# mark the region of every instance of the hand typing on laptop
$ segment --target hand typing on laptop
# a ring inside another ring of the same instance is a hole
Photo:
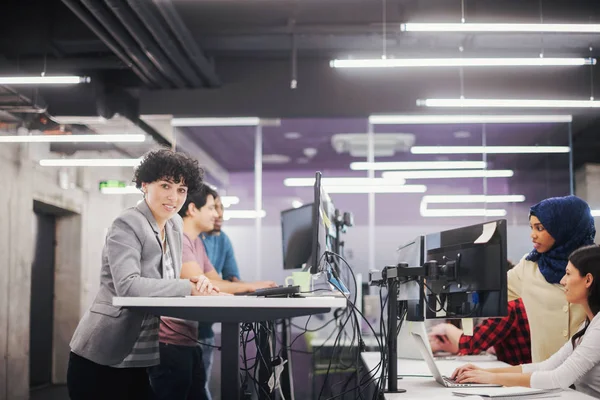
[[[492,384],[499,383],[494,380],[496,374],[485,370],[472,364],[467,364],[456,369],[453,373],[450,378],[456,382],[461,384],[470,383],[488,383]]]

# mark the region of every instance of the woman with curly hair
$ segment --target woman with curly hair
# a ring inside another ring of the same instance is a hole
[[[108,231],[102,254],[100,288],[92,304],[81,319],[70,343],[71,350],[67,376],[70,399],[148,399],[151,393],[146,368],[160,363],[158,335],[159,317],[139,312],[112,305],[113,296],[150,297],[171,297],[208,294],[214,290],[206,277],[193,277],[189,279],[179,279],[182,264],[182,220],[178,212],[185,202],[188,193],[198,190],[202,184],[202,172],[196,161],[182,154],[165,149],[148,152],[135,172],[134,180],[137,188],[143,192],[144,198],[137,206],[127,209],[113,222]]]

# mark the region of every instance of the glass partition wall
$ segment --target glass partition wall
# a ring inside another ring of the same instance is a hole
[[[531,247],[528,224],[528,208],[544,198],[572,194],[570,123],[527,123],[521,118],[519,123],[383,123],[365,118],[350,119],[285,119],[243,127],[224,127],[204,136],[221,144],[222,148],[211,152],[228,172],[228,180],[215,184],[227,201],[223,229],[232,240],[244,279],[272,279],[281,284],[289,271],[283,271],[280,211],[312,202],[314,172],[322,171],[325,185],[340,212],[352,212],[355,224],[344,235],[345,255],[355,271],[366,277],[369,269],[396,263],[396,248],[418,235],[505,217],[509,223],[509,258],[516,263]]]

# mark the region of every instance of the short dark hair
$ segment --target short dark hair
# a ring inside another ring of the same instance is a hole
[[[173,151],[169,149],[163,148],[164,149],[154,150],[149,152],[144,155],[142,161],[135,171],[133,180],[139,190],[142,186],[142,183],[151,183],[159,180],[164,179],[178,183],[183,182],[187,187],[189,192],[197,191],[202,185],[203,171],[199,166],[197,160],[191,158],[184,154]]]
[[[207,198],[210,194],[215,200],[218,196],[216,191],[206,184],[202,184],[199,190],[193,192],[189,192],[185,203],[179,211],[179,215],[183,218],[187,216],[189,205],[193,203],[195,207],[199,209],[205,206],[207,202]]]

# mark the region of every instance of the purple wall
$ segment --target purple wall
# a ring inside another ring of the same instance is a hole
[[[484,194],[483,179],[446,179],[413,181],[419,184],[425,184],[428,188],[427,192],[422,194],[376,194],[376,225],[381,226],[412,225],[463,225],[483,221],[482,217],[425,218],[420,215],[419,209],[422,195],[431,195]],[[515,176],[511,178],[492,178],[487,180],[487,194],[494,195],[521,194],[526,196],[525,203],[501,204],[489,204],[487,208],[505,208],[508,214],[505,218],[511,223],[527,225],[528,208],[546,197],[569,195],[569,176],[567,166],[562,170],[549,172],[543,171],[515,171]],[[279,211],[291,208],[292,200],[299,200],[307,204],[313,200],[313,187],[287,187],[282,184],[285,177],[310,177],[314,175],[314,171],[305,171],[263,172],[263,208],[268,214],[263,220],[263,225],[268,226],[279,225]],[[224,194],[239,196],[241,202],[230,209],[254,209],[254,173],[231,173],[230,184]],[[354,213],[356,225],[368,225],[368,194],[332,194],[331,196],[337,208],[343,211],[350,211]],[[336,171],[324,170],[323,177],[348,176],[366,176],[366,172]],[[483,204],[462,205],[458,204],[431,205],[430,208],[482,208]],[[253,220],[232,219],[225,224],[246,226],[255,224]]]

